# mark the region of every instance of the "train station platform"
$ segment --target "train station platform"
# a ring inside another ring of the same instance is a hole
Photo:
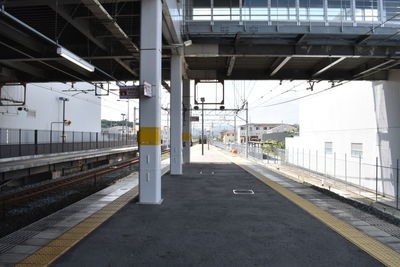
[[[38,167],[71,161],[82,160],[91,158],[109,156],[109,155],[125,153],[139,150],[138,147],[129,146],[129,147],[108,148],[102,149],[97,149],[69,152],[48,154],[27,156],[0,159],[0,173],[20,170],[23,169]]]
[[[400,253],[399,227],[387,223],[375,217],[373,222],[386,226],[385,231],[367,220],[370,215],[301,184],[272,172],[257,164],[237,156],[233,156],[212,147],[201,157],[200,144],[192,148],[192,163],[184,165],[184,175],[178,176],[164,175],[162,181],[164,202],[160,205],[140,205],[127,192],[73,226],[68,231],[54,235],[40,233],[39,238],[53,238],[40,248],[31,249],[30,256],[21,258],[21,266],[43,265],[62,266],[383,266],[400,266]],[[29,246],[20,246],[20,250],[28,250]]]

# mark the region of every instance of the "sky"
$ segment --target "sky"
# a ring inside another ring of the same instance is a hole
[[[249,105],[249,119],[250,123],[282,123],[295,124],[299,122],[299,103],[303,100],[292,101],[294,99],[308,95],[325,89],[330,87],[332,83],[324,82],[316,83],[311,92],[309,82],[305,81],[284,81],[272,80],[270,81],[225,81],[225,109],[238,109],[243,105],[244,101],[248,101]],[[205,109],[217,109],[214,111],[205,111],[205,126],[207,130],[212,127],[217,128],[233,129],[234,121],[233,111],[226,111],[222,112],[218,110],[220,105],[205,105]],[[118,101],[117,91],[113,91],[116,93],[106,97],[102,97],[102,119],[115,120],[122,120],[121,112],[127,114],[128,106],[125,100]],[[196,91],[196,98],[205,97],[206,102],[220,102],[222,99],[222,85],[218,85],[214,83],[207,84],[198,84]],[[162,89],[161,100],[161,106],[167,110],[169,107],[169,93],[164,89]],[[129,120],[133,122],[133,106],[138,107],[138,100],[130,100],[130,116]],[[240,118],[245,119],[245,111],[238,112],[237,126],[245,124]],[[162,112],[162,126],[167,126],[167,113],[164,109]],[[192,106],[194,106],[194,82],[192,81],[191,86]],[[202,114],[198,111],[193,111],[191,115],[198,116]],[[193,123],[195,128],[200,127],[200,123]],[[286,104],[282,102],[291,101]]]

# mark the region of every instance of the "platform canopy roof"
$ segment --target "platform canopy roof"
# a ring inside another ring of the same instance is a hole
[[[367,17],[341,17],[339,22],[336,16],[327,16],[338,8],[329,9],[331,0],[319,2],[329,4],[322,8],[322,21],[316,19],[319,11],[307,12],[307,18],[301,10],[316,10],[313,6],[303,7],[286,6],[290,1],[273,1],[285,5],[265,6],[268,1],[235,1],[187,1],[164,0],[163,5],[163,80],[169,80],[170,70],[170,55],[179,52],[174,45],[186,40],[192,40],[192,45],[185,48],[185,77],[192,79],[246,79],[263,80],[267,79],[346,80],[356,79],[375,80],[386,79],[389,70],[398,68],[400,64],[400,35],[398,19],[387,18],[390,10],[386,9],[369,22]],[[140,37],[140,0],[14,0],[5,2],[0,14],[0,82],[92,81],[122,81],[139,79]],[[96,67],[92,73],[63,58],[57,51],[61,46]],[[318,0],[312,0],[311,4],[319,4]],[[353,13],[359,14],[355,5]]]

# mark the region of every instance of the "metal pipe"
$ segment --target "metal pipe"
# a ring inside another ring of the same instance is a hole
[[[202,155],[204,155],[204,103],[205,99],[203,98],[201,98],[202,106],[202,130],[201,137],[202,151]]]
[[[249,128],[248,111],[248,104],[247,100],[245,104],[246,114],[246,141],[245,145],[246,143],[245,152],[246,158],[248,158],[248,153],[249,137]]]

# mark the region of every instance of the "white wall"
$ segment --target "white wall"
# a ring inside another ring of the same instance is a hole
[[[62,102],[57,98],[66,96],[69,100],[66,104],[66,119],[72,121],[71,125],[66,127],[66,131],[100,132],[101,128],[101,103],[99,98],[94,96],[94,92],[88,92],[87,94],[74,92],[72,93],[63,92],[61,91],[71,89],[71,84],[53,83],[38,83],[36,84],[28,84],[26,94],[26,103],[25,107],[29,111],[18,111],[16,107],[10,107],[0,106],[0,128],[29,129],[50,130],[50,122],[62,121]],[[22,94],[21,93],[9,87],[2,91],[2,96],[6,95],[10,97]],[[93,89],[90,84],[78,83],[73,86],[80,89]],[[61,124],[55,124],[53,128],[61,130]]]
[[[390,195],[395,195],[396,171],[396,161],[400,156],[400,117],[400,82],[399,73],[391,73],[389,81],[370,82],[364,81],[351,82],[329,91],[306,98],[300,104],[300,137],[286,138],[286,149],[288,162],[339,178],[375,190],[376,184],[376,157],[378,157],[378,165],[385,166],[379,169],[378,190]],[[363,143],[363,155],[361,159],[351,156],[351,143]],[[333,153],[325,155],[325,142],[333,142]]]

